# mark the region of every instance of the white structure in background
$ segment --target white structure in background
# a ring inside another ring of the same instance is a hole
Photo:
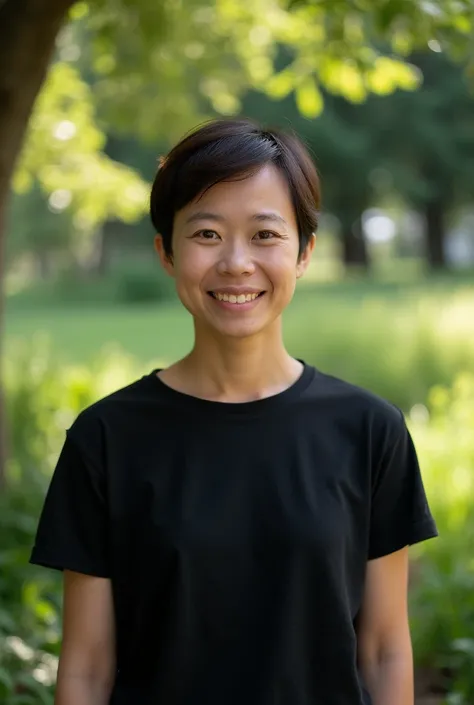
[[[371,243],[376,244],[390,242],[396,236],[397,230],[396,224],[392,218],[388,216],[386,212],[380,209],[373,208],[365,211],[362,217],[362,225],[365,238]]]
[[[446,257],[450,265],[459,269],[472,267],[474,264],[474,212],[468,212],[462,217],[457,225],[451,231],[446,239],[445,250]]]
[[[423,215],[414,211],[408,210],[401,214],[396,223],[384,210],[373,208],[366,211],[362,216],[362,220],[364,236],[370,243],[375,245],[390,242],[398,235],[403,243],[412,253],[421,255],[425,253]],[[447,233],[445,241],[445,254],[448,264],[452,267],[460,269],[474,267],[474,210],[464,214],[455,226]]]

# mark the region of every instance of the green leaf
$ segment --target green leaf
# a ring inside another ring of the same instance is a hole
[[[12,690],[13,688],[13,680],[11,676],[7,671],[5,668],[0,666],[0,684],[6,688],[7,692]]]
[[[75,220],[76,229],[89,233],[110,217],[133,223],[146,212],[149,186],[135,171],[111,159],[102,152],[107,137],[95,121],[94,99],[91,88],[81,77],[77,69],[65,62],[57,62],[51,69],[46,83],[35,107],[23,151],[17,167],[14,183],[18,193],[24,193],[37,182],[49,199],[44,206],[55,214],[57,228],[48,227],[49,233],[67,231],[58,216],[68,214],[70,221]]]
[[[367,91],[360,72],[356,67],[348,62],[344,62],[336,68],[336,72],[338,87],[338,92],[344,97],[354,103],[360,103],[367,97]]]
[[[76,2],[71,8],[69,12],[69,16],[71,20],[79,20],[85,18],[89,13],[89,7],[87,3],[82,1],[80,2]]]
[[[271,98],[278,99],[286,98],[293,89],[295,82],[295,72],[288,68],[270,78],[266,87],[266,92]]]
[[[323,108],[323,98],[321,93],[315,82],[314,78],[308,77],[296,88],[296,99],[297,107],[304,116],[308,118],[315,118],[319,116]]]
[[[366,76],[367,84],[370,90],[380,95],[387,95],[393,92],[398,88],[410,91],[419,87],[422,77],[418,69],[415,67],[387,57],[379,57],[376,62],[372,70],[368,71]]]

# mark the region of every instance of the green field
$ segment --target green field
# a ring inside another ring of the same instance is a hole
[[[102,304],[95,307],[61,306],[42,308],[13,307],[6,312],[7,347],[15,339],[30,339],[35,335],[46,334],[50,339],[54,354],[62,359],[75,362],[91,362],[104,346],[117,345],[129,354],[144,362],[154,359],[170,360],[184,353],[189,348],[192,338],[192,326],[188,314],[177,305],[158,306],[154,305],[141,306],[107,305]]]
[[[290,352],[327,371],[377,391],[404,406],[422,400],[430,385],[450,381],[460,370],[474,369],[474,285],[460,279],[447,277],[415,283],[348,282],[325,284],[307,284],[298,291],[285,317],[285,336]],[[137,305],[94,303],[55,305],[23,300],[9,302],[6,315],[7,356],[15,356],[15,341],[24,341],[34,349],[43,335],[49,339],[53,356],[60,362],[91,364],[103,350],[114,346],[135,359],[138,365],[169,363],[188,351],[192,341],[192,327],[190,317],[178,303]]]

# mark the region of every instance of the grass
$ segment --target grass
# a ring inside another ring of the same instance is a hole
[[[405,407],[423,399],[432,383],[449,383],[460,370],[474,368],[474,337],[471,332],[474,319],[474,286],[459,278],[443,277],[413,282],[356,280],[333,283],[310,283],[300,287],[285,317],[285,338],[290,352],[324,370],[371,389]],[[192,342],[192,324],[189,316],[179,303],[130,305],[87,302],[80,305],[28,301],[23,298],[20,302],[10,301],[6,315],[7,354],[14,354],[14,340],[32,340],[35,335],[47,335],[57,362],[91,363],[105,347],[117,346],[142,364],[165,364],[178,358],[189,350]]]
[[[172,360],[186,352],[192,342],[192,326],[187,313],[176,304],[171,304],[160,307],[149,305],[134,306],[118,305],[104,305],[82,309],[72,306],[30,309],[21,308],[7,311],[6,329],[7,333],[7,355],[8,353],[8,341],[15,339],[26,339],[35,334],[45,334],[50,338],[53,351],[60,358],[74,362],[91,362],[104,346],[116,345],[143,362],[156,359]]]

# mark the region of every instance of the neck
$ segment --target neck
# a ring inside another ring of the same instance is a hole
[[[252,401],[279,393],[293,384],[301,374],[302,368],[301,364],[287,353],[283,343],[280,322],[272,331],[242,339],[218,339],[205,332],[196,330],[194,347],[190,354],[160,375],[164,381],[175,387],[192,395],[217,401],[236,402]]]

